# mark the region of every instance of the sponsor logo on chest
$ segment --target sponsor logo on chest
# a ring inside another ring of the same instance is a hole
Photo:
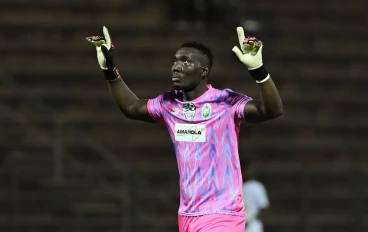
[[[197,124],[186,124],[176,123],[175,126],[175,140],[177,141],[196,142],[206,142],[206,129],[205,125]]]

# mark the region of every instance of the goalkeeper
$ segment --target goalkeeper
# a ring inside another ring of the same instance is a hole
[[[282,102],[274,84],[262,61],[262,52],[263,44],[254,37],[245,37],[242,27],[237,28],[239,47],[234,47],[233,51],[239,59],[245,66],[260,88],[260,99],[255,99],[228,89],[219,90],[208,84],[207,80],[212,68],[213,57],[210,49],[204,45],[196,42],[184,43],[175,53],[171,69],[173,90],[148,100],[140,99],[130,90],[121,77],[114,63],[114,50],[108,30],[103,27],[104,36],[94,36],[86,39],[96,46],[99,65],[103,71],[112,95],[123,114],[130,119],[152,122],[161,122],[166,124],[174,146],[179,170],[180,200],[178,221],[180,232],[243,232],[245,228],[245,213],[242,189],[242,177],[238,151],[238,136],[242,122],[254,123],[273,119],[281,115],[283,110]]]

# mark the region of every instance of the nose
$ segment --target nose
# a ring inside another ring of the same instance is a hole
[[[174,67],[172,68],[172,72],[180,72],[180,70],[178,68]]]
[[[172,72],[181,72],[182,70],[182,64],[181,66],[179,62],[175,64],[172,66]]]

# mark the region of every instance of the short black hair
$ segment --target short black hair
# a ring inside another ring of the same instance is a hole
[[[193,41],[194,42],[187,42],[182,44],[181,48],[188,47],[194,48],[198,50],[207,57],[209,61],[210,69],[212,68],[213,60],[213,55],[210,48],[203,44],[202,43]]]

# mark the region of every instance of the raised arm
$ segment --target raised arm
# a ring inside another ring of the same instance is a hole
[[[239,27],[237,29],[239,42],[241,50],[237,47],[233,47],[233,51],[237,56],[241,62],[247,66],[251,75],[256,81],[260,88],[260,99],[256,99],[251,101],[247,103],[244,109],[244,114],[247,121],[251,123],[257,122],[261,122],[275,118],[279,116],[283,113],[283,104],[277,89],[268,72],[263,64],[262,57],[262,50],[263,46],[262,42],[253,37],[249,37],[245,38],[243,28]]]
[[[262,122],[268,120],[273,119],[279,116],[283,113],[283,105],[277,89],[273,81],[270,76],[267,72],[264,65],[257,70],[251,70],[251,75],[256,77],[260,80],[266,80],[263,82],[258,83],[260,90],[260,99],[255,99],[247,103],[246,107],[244,109],[244,114],[246,118],[247,122],[255,123],[256,122]]]
[[[130,90],[121,77],[113,81],[107,81],[109,86],[110,92],[117,105],[121,111],[127,118],[137,120],[149,122],[154,122],[148,112],[147,105],[148,100],[144,99],[140,99]]]
[[[111,41],[109,33],[106,27],[103,27],[103,32],[104,36],[93,36],[85,38],[90,42],[96,46],[97,55],[98,61],[100,66],[103,71],[104,75],[109,87],[111,94],[119,108],[126,117],[131,119],[150,122],[154,122],[148,111],[147,104],[148,100],[142,100],[137,97],[128,87],[120,76],[119,72],[114,63],[114,46]]]

